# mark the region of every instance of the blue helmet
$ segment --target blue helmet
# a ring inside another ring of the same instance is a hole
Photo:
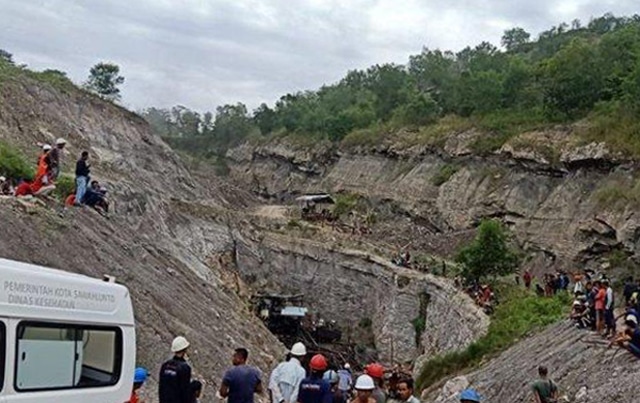
[[[478,392],[473,389],[467,389],[462,391],[460,395],[460,399],[461,401],[465,400],[475,402],[479,402],[481,401],[481,397],[478,393]]]
[[[134,383],[143,383],[147,380],[148,372],[145,368],[139,367],[135,369],[134,376]]]

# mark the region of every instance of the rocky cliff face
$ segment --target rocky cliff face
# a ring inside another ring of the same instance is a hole
[[[39,142],[53,143],[58,136],[68,140],[62,164],[65,172],[72,174],[76,158],[82,150],[89,150],[93,177],[107,186],[114,210],[109,221],[88,209],[64,209],[51,200],[43,204],[9,198],[0,200],[0,256],[98,277],[110,273],[131,290],[137,322],[138,364],[148,367],[153,376],[147,389],[153,402],[156,372],[168,355],[168,346],[174,335],[183,334],[193,343],[191,358],[196,375],[209,383],[204,402],[210,402],[234,347],[243,346],[250,350],[250,361],[267,372],[284,353],[284,348],[250,312],[245,296],[254,290],[303,291],[312,309],[347,326],[356,326],[361,319],[370,319],[375,341],[385,361],[400,361],[461,347],[486,331],[489,322],[467,297],[460,295],[448,281],[398,268],[373,255],[264,230],[245,220],[247,211],[257,204],[253,194],[209,174],[193,174],[138,116],[77,90],[62,90],[23,75],[0,83],[0,139],[19,148],[35,163]],[[413,321],[422,317],[427,326],[418,336]]]
[[[388,363],[412,361],[420,355],[428,356],[465,347],[487,331],[488,319],[466,295],[458,292],[448,280],[435,276],[397,267],[374,255],[363,252],[303,239],[295,239],[281,235],[260,233],[259,237],[239,236],[238,241],[238,272],[254,289],[267,290],[295,294],[304,292],[305,302],[313,313],[327,321],[335,320],[347,337],[355,332],[364,323],[369,323],[380,361]],[[424,323],[424,331],[415,325],[418,320]]]
[[[628,352],[615,348],[607,348],[602,339],[587,331],[576,329],[571,323],[565,322],[553,326],[541,333],[521,342],[466,376],[449,383],[439,391],[429,391],[423,396],[427,402],[442,403],[458,403],[457,394],[467,385],[476,388],[489,402],[508,402],[516,403],[533,401],[530,386],[536,379],[538,365],[548,366],[550,378],[559,386],[560,396],[566,396],[567,401],[584,403],[599,402],[609,402],[632,403],[638,400],[637,376],[640,369],[640,361]]]
[[[403,148],[388,144],[366,149],[346,149],[322,148],[310,151],[280,143],[257,146],[246,144],[228,152],[233,178],[262,195],[284,200],[296,194],[314,191],[349,192],[358,194],[382,204],[393,204],[397,221],[402,220],[397,232],[419,232],[423,241],[416,247],[440,254],[450,254],[455,248],[447,247],[460,241],[481,218],[498,217],[508,224],[525,250],[531,256],[530,265],[541,270],[554,266],[573,268],[577,264],[603,264],[614,249],[636,256],[639,238],[638,216],[633,209],[637,199],[630,193],[635,183],[636,164],[608,151],[604,144],[581,145],[572,135],[571,127],[554,131],[526,133],[512,139],[496,153],[483,157],[472,155],[469,145],[479,134],[474,132],[453,133],[441,147],[430,146]]]
[[[202,211],[228,204],[224,196],[224,186],[216,187],[214,178],[204,182],[196,181],[175,154],[157,137],[152,134],[143,120],[131,113],[79,91],[64,92],[26,77],[0,83],[0,139],[18,147],[35,162],[39,150],[36,141],[53,143],[56,137],[64,137],[70,143],[63,158],[63,169],[71,173],[81,149],[91,153],[92,176],[107,185],[115,210],[109,221],[90,210],[72,209],[58,215],[62,207],[50,203],[44,207],[6,198],[0,202],[0,256],[30,262],[97,277],[110,273],[128,287],[132,295],[137,323],[138,347],[137,364],[148,367],[153,377],[148,388],[152,402],[155,393],[154,380],[160,364],[168,357],[170,342],[175,335],[184,334],[192,343],[191,359],[196,374],[209,384],[209,391],[218,386],[223,368],[230,366],[230,355],[234,348],[245,345],[250,351],[250,361],[266,371],[283,355],[284,348],[249,311],[244,302],[226,282],[218,264],[209,257],[233,249],[228,223],[219,216],[203,216]],[[212,392],[203,401],[212,401]]]

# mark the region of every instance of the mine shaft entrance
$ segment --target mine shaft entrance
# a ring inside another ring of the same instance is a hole
[[[262,320],[266,327],[288,348],[298,341],[303,342],[310,354],[320,353],[326,356],[334,367],[341,367],[348,362],[354,369],[361,369],[361,364],[374,361],[377,357],[374,348],[366,348],[352,340],[351,334],[345,335],[334,320],[325,320],[312,312],[304,305],[304,294],[289,295],[260,293],[252,295],[250,300],[253,313]]]

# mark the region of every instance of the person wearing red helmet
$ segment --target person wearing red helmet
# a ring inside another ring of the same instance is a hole
[[[329,381],[323,379],[323,375],[328,366],[326,358],[320,354],[316,354],[311,359],[309,364],[310,368],[310,376],[304,379],[300,384],[298,395],[297,403],[332,403],[333,397]]]
[[[372,397],[375,399],[376,403],[385,403],[387,399],[387,396],[384,389],[384,368],[381,364],[377,363],[371,363],[365,367],[365,374],[369,375],[373,380],[376,388],[372,392]]]

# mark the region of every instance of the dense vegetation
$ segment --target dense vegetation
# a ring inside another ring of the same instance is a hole
[[[241,103],[218,107],[215,112],[200,114],[183,107],[167,110],[152,108],[144,111],[144,115],[155,128],[175,146],[195,153],[218,152],[254,136],[290,136],[302,139],[342,141],[346,144],[377,142],[382,134],[402,128],[437,127],[443,119],[484,129],[489,135],[477,146],[478,151],[487,151],[497,147],[515,132],[561,122],[570,122],[587,117],[593,121],[585,135],[606,140],[628,149],[631,142],[640,151],[640,127],[635,116],[640,107],[640,16],[621,18],[607,14],[583,26],[577,19],[569,25],[564,23],[539,34],[537,41],[529,42],[530,34],[518,27],[504,32],[502,50],[487,42],[456,52],[427,49],[411,57],[406,65],[385,64],[350,72],[336,84],[324,86],[317,90],[283,95],[273,107],[263,104],[251,113]]]
[[[503,300],[496,308],[491,320],[487,334],[471,344],[464,350],[458,351],[435,357],[425,363],[416,381],[418,390],[422,390],[431,386],[445,377],[466,371],[477,365],[490,356],[504,350],[531,333],[555,322],[567,314],[570,303],[569,293],[562,293],[555,297],[539,297],[523,289],[512,286],[503,286],[498,291]]]

